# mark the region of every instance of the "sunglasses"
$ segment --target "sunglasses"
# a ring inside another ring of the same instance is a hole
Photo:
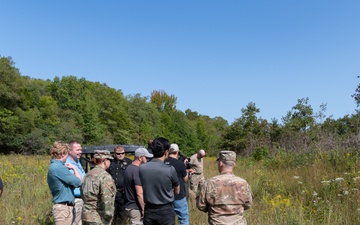
[[[126,153],[124,152],[122,153],[116,153],[116,155],[124,155]]]

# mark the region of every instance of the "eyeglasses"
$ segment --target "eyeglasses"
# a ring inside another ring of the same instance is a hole
[[[126,153],[124,152],[120,153],[116,153],[116,155],[124,155]]]

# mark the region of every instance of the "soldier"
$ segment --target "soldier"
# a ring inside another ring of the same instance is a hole
[[[110,159],[113,159],[109,151],[105,150],[95,150],[93,160],[95,167],[86,174],[83,181],[81,188],[81,195],[84,202],[82,213],[82,221],[83,225],[92,225],[97,224],[110,225],[112,221],[114,213],[114,205],[116,190],[115,184],[112,178],[106,171],[110,165]]]
[[[244,217],[244,210],[250,209],[253,199],[251,189],[247,181],[233,174],[233,169],[236,164],[236,153],[232,151],[220,151],[218,158],[218,169],[221,174],[207,180],[201,189],[199,194],[197,197],[197,208],[200,210],[208,213],[208,223],[211,225],[227,224],[236,225],[246,225],[247,223]]]
[[[121,225],[125,224],[126,220],[126,215],[124,205],[124,182],[125,170],[132,162],[130,159],[125,157],[125,149],[121,146],[119,145],[114,148],[114,160],[111,164],[108,170],[108,171],[112,177],[115,182],[116,188],[115,208],[114,215],[114,219],[113,224],[117,225]]]

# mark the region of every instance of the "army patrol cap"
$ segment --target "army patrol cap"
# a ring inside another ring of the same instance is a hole
[[[232,161],[236,162],[236,153],[232,151],[220,151],[220,153],[218,155],[217,161],[221,160],[222,161]]]
[[[105,158],[111,159],[115,159],[111,156],[110,151],[106,150],[96,150],[94,152],[94,157],[93,155],[94,158],[107,159]]]

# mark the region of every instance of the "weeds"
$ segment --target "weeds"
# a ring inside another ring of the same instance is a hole
[[[247,180],[251,186],[255,197],[253,207],[244,213],[249,224],[262,225],[280,224],[289,225],[356,224],[360,224],[360,177],[359,150],[354,150],[347,152],[336,151],[327,153],[322,152],[316,153],[290,153],[282,152],[270,156],[260,148],[256,161],[253,157],[247,158],[238,158],[237,165],[234,171],[235,174]],[[0,218],[0,224],[9,225],[32,224],[48,225],[53,224],[51,211],[52,199],[46,180],[47,170],[50,160],[49,156],[0,155],[0,175],[5,183],[4,192],[0,200],[0,206],[2,210]],[[190,224],[195,225],[207,224],[207,214],[197,210],[194,200],[189,200]],[[218,174],[215,158],[206,157],[204,163],[206,179]]]

